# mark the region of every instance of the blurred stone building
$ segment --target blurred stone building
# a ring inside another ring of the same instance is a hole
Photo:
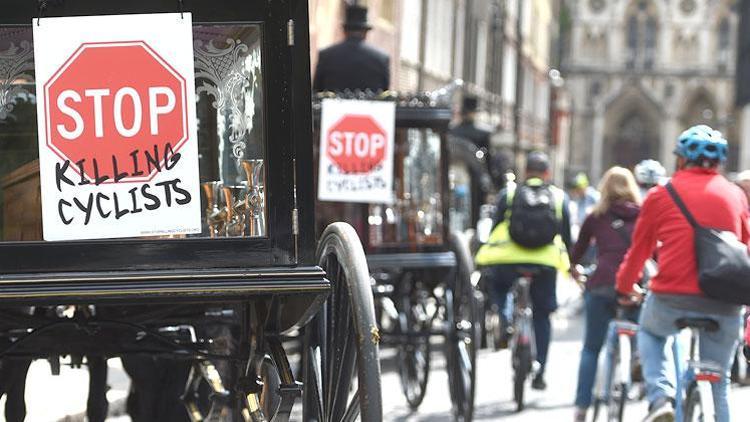
[[[571,148],[569,154],[572,170],[586,170],[596,179],[611,165],[617,164],[629,167],[646,158],[657,158],[669,169],[673,167],[672,149],[677,138],[683,129],[693,124],[706,123],[724,132],[731,144],[730,170],[736,168],[738,143],[734,112],[734,80],[738,19],[735,0],[566,0],[563,23],[565,38],[562,68],[573,103]]]
[[[568,131],[558,130],[550,119],[553,94],[549,72],[556,57],[557,21],[559,0],[361,0],[357,3],[369,6],[369,17],[374,27],[367,40],[391,56],[391,88],[400,91],[417,91],[438,89],[457,79],[464,80],[464,90],[480,97],[480,121],[495,131],[493,147],[510,153],[516,140],[521,150],[531,148],[556,150],[561,140],[551,138],[552,134],[564,135]],[[343,36],[341,29],[345,1],[310,0],[312,70],[314,71],[318,50],[340,40]],[[566,114],[552,113],[562,119]]]

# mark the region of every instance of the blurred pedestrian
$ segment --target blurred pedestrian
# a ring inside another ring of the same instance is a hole
[[[480,248],[475,258],[477,264],[485,268],[491,302],[497,307],[502,322],[503,334],[501,341],[506,348],[510,336],[507,300],[509,291],[524,271],[531,267],[536,270],[530,287],[530,292],[533,311],[533,324],[539,368],[532,381],[532,388],[539,390],[547,389],[544,377],[546,361],[551,337],[550,315],[557,309],[556,285],[557,271],[569,271],[569,250],[571,245],[567,198],[562,190],[550,184],[549,157],[541,152],[532,152],[527,156],[526,179],[523,183],[511,183],[500,192],[494,220],[494,227],[487,243]]]
[[[460,113],[460,119],[458,123],[450,129],[449,134],[465,139],[471,142],[486,153],[490,147],[490,139],[493,132],[488,128],[484,128],[477,124],[476,119],[478,108],[478,99],[475,95],[465,94],[462,101],[462,105]]]
[[[498,190],[505,186],[505,175],[510,166],[510,158],[501,151],[497,150],[493,151],[491,144],[491,138],[493,133],[492,129],[477,122],[477,115],[479,108],[479,100],[476,96],[469,94],[465,94],[462,101],[459,121],[450,129],[449,134],[453,136],[467,140],[473,144],[484,154],[488,172],[491,178],[494,188]]]
[[[567,186],[569,198],[569,207],[571,231],[571,237],[574,244],[578,239],[580,230],[582,225],[586,218],[593,210],[600,198],[600,193],[593,187],[590,184],[588,176],[583,172],[578,172],[572,178],[568,180]],[[596,245],[592,245],[586,251],[584,255],[578,263],[586,267],[590,268],[594,266],[596,255]]]
[[[368,8],[357,5],[348,5],[345,12],[346,19],[343,25],[345,37],[344,41],[320,51],[313,82],[313,91],[317,92],[326,91],[339,92],[347,90],[371,90],[375,92],[387,90],[390,84],[390,61],[388,55],[366,44],[365,40],[368,32],[372,28],[367,19]]]
[[[613,167],[604,174],[599,186],[601,197],[582,225],[579,236],[572,253],[572,274],[578,278],[575,267],[584,257],[587,251],[593,244],[597,244],[596,269],[587,281],[584,295],[585,305],[585,334],[578,375],[578,383],[575,402],[576,410],[575,422],[582,422],[586,421],[586,413],[592,401],[592,391],[597,370],[598,357],[606,336],[610,321],[615,317],[617,306],[614,275],[622,260],[629,246],[629,241],[639,212],[640,193],[633,174],[627,169],[620,167]]]
[[[645,421],[674,421],[675,407],[683,392],[678,389],[677,375],[670,368],[673,355],[667,345],[673,342],[679,331],[675,322],[682,318],[707,318],[718,322],[719,330],[700,337],[700,357],[718,366],[717,372],[721,377],[712,387],[716,422],[729,422],[728,388],[729,384],[729,370],[736,351],[741,324],[741,306],[710,298],[705,295],[699,284],[697,256],[694,242],[695,231],[687,216],[688,212],[701,226],[731,233],[744,243],[750,242],[750,215],[746,196],[719,173],[718,169],[727,159],[728,144],[721,133],[705,125],[698,125],[684,131],[679,138],[674,152],[677,157],[677,170],[668,185],[652,188],[645,200],[634,231],[632,244],[617,274],[616,287],[622,302],[627,302],[640,295],[635,286],[645,261],[651,257],[659,243],[659,271],[649,284],[649,292],[641,309],[638,345],[649,404],[649,414]]]
[[[577,172],[567,183],[568,194],[570,199],[569,204],[570,209],[572,237],[574,242],[577,240],[579,231],[585,219],[591,212],[596,205],[600,198],[600,193],[594,188],[590,184],[588,176],[583,172]]]

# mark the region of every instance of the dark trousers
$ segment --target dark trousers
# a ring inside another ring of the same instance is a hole
[[[7,422],[23,422],[26,416],[25,395],[26,376],[31,363],[31,359],[11,358],[5,358],[0,361],[0,398],[3,394],[7,395],[5,409],[5,418]]]
[[[87,402],[87,417],[89,422],[104,422],[108,412],[108,403],[106,395],[108,388],[107,383],[108,367],[106,358],[102,356],[87,356],[89,375],[89,390]]]
[[[186,360],[160,359],[145,355],[130,355],[122,358],[123,366],[131,379],[131,396],[128,400],[128,410],[133,422],[157,422],[168,421],[172,422],[189,421],[188,415],[181,399],[182,394],[184,393],[192,362]]]
[[[550,314],[557,309],[556,285],[557,271],[553,267],[538,266],[539,272],[533,276],[530,291],[533,313],[533,321],[536,341],[537,359],[540,365],[539,375],[543,377],[551,338],[551,329]],[[506,324],[509,319],[506,313],[508,294],[513,285],[520,276],[516,265],[498,265],[487,268],[486,273],[489,282],[488,286],[491,302],[497,306],[501,317]],[[531,265],[523,265],[525,269]]]
[[[592,401],[592,392],[596,376],[599,354],[606,338],[610,321],[615,317],[616,307],[616,299],[612,297],[598,296],[586,291],[585,296],[585,334],[578,374],[578,382],[575,403],[578,408],[588,408]]]

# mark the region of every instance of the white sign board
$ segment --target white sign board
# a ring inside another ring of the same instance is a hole
[[[43,229],[44,240],[66,240],[188,234],[201,232],[201,221],[195,99],[192,26],[190,13],[48,18],[33,21]]]
[[[325,201],[355,202],[366,203],[392,203],[395,117],[395,102],[326,99],[322,101],[318,182],[318,199]]]

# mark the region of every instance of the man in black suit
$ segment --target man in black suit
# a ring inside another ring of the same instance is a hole
[[[472,95],[465,94],[463,98],[460,120],[456,125],[451,128],[449,134],[470,141],[475,144],[478,148],[483,149],[486,154],[489,150],[492,132],[488,129],[477,126],[475,119],[478,108],[478,98]]]
[[[494,150],[491,146],[492,129],[477,124],[476,120],[476,116],[478,109],[478,97],[466,93],[463,98],[459,122],[449,130],[449,134],[469,141],[484,151],[489,173],[495,189],[501,189],[505,184],[505,174],[510,167],[510,159],[503,151]]]
[[[317,92],[326,91],[340,92],[346,90],[364,90],[369,89],[376,92],[388,89],[390,81],[389,58],[386,54],[364,43],[368,31],[373,27],[367,22],[367,8],[356,5],[351,5],[346,7],[346,20],[343,25],[346,39],[342,42],[320,51],[313,84],[313,91]]]

